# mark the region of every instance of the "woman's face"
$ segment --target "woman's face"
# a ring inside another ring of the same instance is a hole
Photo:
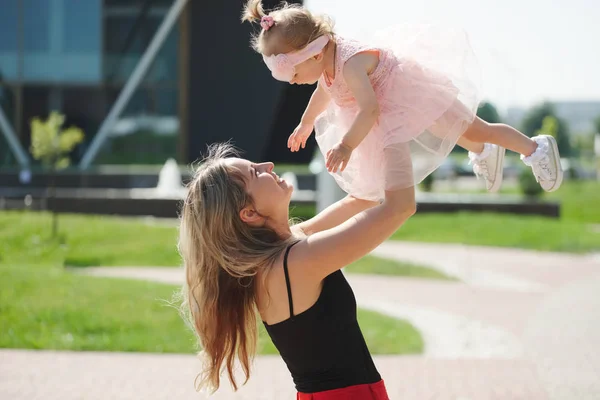
[[[277,220],[282,217],[287,221],[290,200],[294,188],[287,182],[279,178],[277,174],[273,172],[274,164],[270,162],[260,163],[254,163],[245,159],[235,158],[228,158],[225,161],[228,166],[238,169],[244,178],[247,192],[252,198],[254,203],[252,206],[253,210],[261,216]]]

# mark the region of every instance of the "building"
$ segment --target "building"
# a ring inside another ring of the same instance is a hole
[[[9,141],[9,134],[26,153],[30,143],[29,123],[33,117],[45,117],[52,109],[65,113],[68,124],[78,125],[86,132],[86,140],[73,155],[74,162],[84,166],[102,164],[161,164],[171,156],[183,164],[196,160],[210,142],[232,140],[249,158],[291,162],[309,162],[313,150],[290,154],[285,145],[288,136],[296,125],[312,91],[312,87],[293,87],[275,81],[248,44],[252,28],[249,24],[241,24],[239,18],[244,1],[131,0],[3,0],[0,15],[0,102],[8,127],[0,122],[0,167],[15,165],[19,159]],[[107,116],[114,112],[120,95],[126,100],[112,122],[107,124]],[[143,73],[138,85],[133,85],[136,68]],[[146,71],[140,65],[145,55],[149,61]],[[263,1],[266,7],[277,5],[277,1]],[[157,52],[148,51],[154,41]],[[136,88],[126,94],[128,86]],[[105,131],[95,139],[100,129]]]

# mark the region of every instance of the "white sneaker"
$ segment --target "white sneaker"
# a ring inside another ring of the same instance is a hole
[[[490,192],[497,192],[501,186],[503,178],[503,165],[505,153],[505,149],[495,144],[485,143],[484,146],[484,150],[480,153],[469,152],[468,156],[470,160],[469,164],[473,165],[473,170],[478,178],[482,177],[486,183],[486,189]]]
[[[550,192],[557,190],[561,185],[563,178],[563,173],[557,143],[554,137],[547,135],[542,135],[531,138],[539,145],[533,154],[526,156],[521,155],[521,160],[527,165],[531,167],[536,180],[545,191]]]

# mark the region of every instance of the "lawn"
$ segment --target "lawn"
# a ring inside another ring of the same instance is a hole
[[[150,224],[141,219],[100,216],[61,215],[59,226],[60,240],[49,239],[51,218],[48,213],[26,212],[0,212],[0,325],[5,329],[0,337],[0,347],[12,348],[157,352],[193,353],[196,349],[194,337],[170,302],[178,287],[141,281],[101,278],[69,273],[64,269],[64,265],[80,267],[92,265],[115,266],[176,266],[181,263],[176,249],[177,227],[170,224]],[[373,354],[392,354],[419,353],[423,348],[422,339],[418,331],[408,323],[370,311],[359,309],[359,321]],[[349,266],[349,272],[362,273],[379,273],[444,279],[446,277],[430,269],[376,258],[370,256]],[[276,354],[276,350],[260,324],[259,346],[261,354]]]
[[[461,243],[471,245],[510,247],[547,251],[570,252],[580,253],[600,250],[600,235],[590,224],[586,224],[576,221],[563,220],[532,216],[523,216],[502,214],[461,212],[454,214],[417,214],[404,224],[391,238],[398,240],[443,243]]]
[[[0,212],[0,254],[4,263],[52,263],[77,267],[94,266],[179,266],[181,262],[176,246],[178,230],[173,224],[148,224],[142,219],[79,215],[61,215],[59,224],[63,245],[49,239],[50,215],[46,213],[28,212]],[[371,256],[367,256],[345,268],[348,272],[444,279],[448,279],[445,275],[429,268]]]
[[[396,261],[368,255],[357,261],[345,267],[344,271],[348,273],[359,274],[369,274],[395,276],[430,279],[447,280],[456,280],[456,278],[448,276],[436,270],[419,265],[403,262]]]
[[[600,250],[600,205],[600,183],[593,181],[565,181],[558,191],[544,194],[541,200],[557,201],[561,203],[561,218],[556,218],[498,213],[463,212],[453,213],[419,213],[417,204],[417,214],[410,218],[391,238],[396,240],[438,243],[458,243],[473,245],[511,247],[536,250],[581,253]],[[292,208],[292,213],[301,219],[308,218],[314,214],[314,207],[299,205]],[[504,190],[504,192],[515,194],[514,190]]]
[[[569,181],[564,183],[558,191],[546,194],[544,198],[555,201],[559,201],[562,207],[561,211],[563,220],[576,221],[586,223],[600,224],[600,182],[596,181]]]
[[[550,193],[544,193],[541,198],[542,201],[555,201],[561,203],[561,220],[568,221],[576,221],[584,223],[589,223],[600,224],[600,207],[597,206],[600,204],[600,181],[564,181],[558,191]],[[499,193],[515,195],[520,193],[518,188],[501,188]],[[486,193],[485,188],[479,190],[461,191],[461,193]]]
[[[68,273],[62,267],[53,265],[11,264],[2,263],[0,267],[0,324],[4,333],[0,337],[0,348],[150,352],[165,353],[193,353],[197,350],[195,338],[181,318],[172,299],[178,288],[174,286],[141,281],[101,278]],[[359,320],[369,347],[374,354],[422,353],[423,343],[419,332],[408,323],[370,311],[359,310]],[[263,328],[259,324],[259,354],[277,354],[276,350]]]

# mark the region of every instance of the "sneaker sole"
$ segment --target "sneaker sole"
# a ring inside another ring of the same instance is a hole
[[[488,192],[493,193],[497,192],[500,188],[502,184],[503,178],[503,167],[506,149],[500,146],[497,146],[497,167],[494,176],[494,183],[488,190]]]
[[[554,156],[556,171],[557,176],[555,184],[550,188],[545,191],[552,192],[557,190],[561,186],[563,179],[563,173],[562,166],[560,162],[560,157],[557,143],[554,137],[547,135],[539,135],[547,138],[551,145],[551,148]]]

